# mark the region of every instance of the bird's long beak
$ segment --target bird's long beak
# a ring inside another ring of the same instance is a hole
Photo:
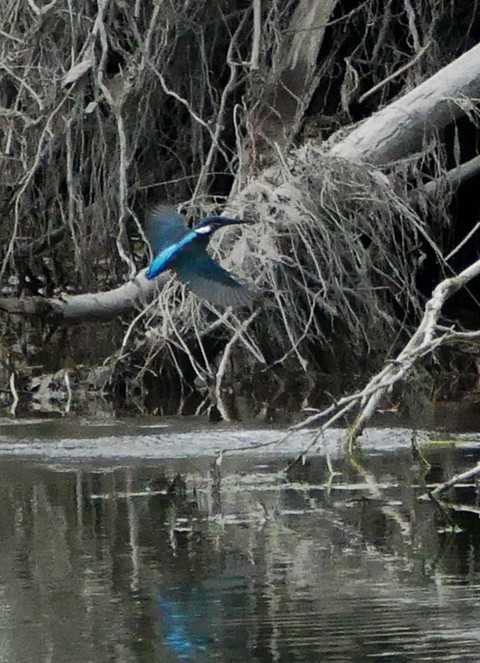
[[[248,221],[244,219],[243,219],[242,219],[222,218],[222,220],[223,224],[228,225],[244,224],[248,223]]]
[[[250,219],[236,219],[228,217],[212,217],[209,219],[210,223],[217,224],[221,226],[233,225],[246,224],[250,224],[254,222]]]

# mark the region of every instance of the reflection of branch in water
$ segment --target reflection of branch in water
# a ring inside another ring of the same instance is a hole
[[[476,466],[462,473],[456,475],[444,483],[440,484],[427,495],[422,495],[420,499],[427,499],[427,497],[435,497],[445,490],[480,474],[480,462]]]
[[[438,503],[446,509],[453,510],[453,511],[470,513],[475,514],[480,518],[480,507],[478,506],[464,504],[460,504],[442,501]]]
[[[411,529],[411,523],[400,510],[398,507],[382,502],[384,498],[384,488],[380,486],[373,473],[368,470],[350,454],[349,460],[353,467],[364,479],[368,487],[371,497],[380,501],[379,507],[386,517],[393,521],[398,527],[404,541],[410,545],[412,540]]]
[[[210,468],[209,472],[211,480],[211,514],[214,515],[220,514],[222,510],[221,501],[221,471],[220,469],[223,457],[223,453],[221,451],[210,464]]]
[[[132,489],[134,481],[133,477],[132,468],[128,468],[125,474],[127,511],[128,517],[128,536],[130,551],[131,570],[130,585],[131,590],[134,592],[139,588],[140,566],[139,528],[138,518],[133,499],[129,494]]]

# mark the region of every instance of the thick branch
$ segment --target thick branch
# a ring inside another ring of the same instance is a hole
[[[472,99],[480,98],[480,45],[477,45],[400,99],[373,115],[356,129],[347,137],[332,147],[331,154],[355,161],[366,161],[373,164],[385,164],[402,158],[421,150],[424,143],[437,131],[456,118],[473,109]]]
[[[424,193],[430,198],[434,198],[440,189],[441,190],[447,184],[450,188],[454,190],[464,182],[476,176],[480,173],[480,156],[477,156],[472,159],[447,172],[444,179],[429,181],[424,187]]]
[[[15,314],[27,317],[33,317],[50,318],[59,323],[75,324],[80,322],[109,320],[129,312],[137,305],[143,305],[153,298],[158,287],[162,287],[169,276],[164,276],[152,281],[146,279],[144,270],[128,282],[117,288],[106,292],[90,293],[52,298],[33,297],[25,299],[0,297],[0,309],[10,314]]]

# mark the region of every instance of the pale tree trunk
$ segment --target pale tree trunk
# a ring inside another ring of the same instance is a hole
[[[277,140],[282,147],[287,147],[298,131],[305,112],[318,85],[318,75],[317,59],[322,45],[326,27],[333,14],[337,0],[301,0],[293,13],[288,29],[282,37],[282,41],[273,64],[270,77],[265,86],[265,93],[259,109],[259,117],[251,119],[253,123],[260,123],[260,131],[267,140]]]
[[[272,57],[272,62],[267,76],[252,77],[252,91],[247,103],[248,111],[244,119],[248,138],[240,149],[240,167],[237,174],[234,193],[240,192],[243,184],[256,169],[264,169],[267,163],[275,161],[278,148],[285,154],[290,148],[293,141],[298,134],[305,112],[318,86],[320,74],[317,62],[328,23],[331,19],[338,0],[300,0],[291,16],[287,30],[283,30],[280,42]],[[251,69],[255,70],[260,69],[258,59],[262,44],[262,32],[265,28],[257,19],[253,39]],[[261,13],[261,0],[255,0],[254,7],[257,18]]]

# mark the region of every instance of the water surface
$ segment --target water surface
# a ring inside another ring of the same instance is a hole
[[[342,458],[341,432],[330,432],[306,464],[285,475],[286,462],[309,440],[310,432],[299,434],[277,446],[255,447],[279,439],[280,431],[203,426],[192,422],[106,422],[102,426],[64,420],[52,422],[2,422],[0,429],[0,661],[16,663],[47,661],[54,663],[208,661],[242,662],[383,661],[479,661],[480,543],[477,514],[454,513],[455,520],[436,507],[416,499],[421,492],[421,470],[410,450],[411,431],[386,429],[368,432],[365,454],[355,469]],[[459,445],[446,444],[425,453],[432,465],[429,476],[434,482],[475,461],[480,453],[475,434]],[[228,450],[220,465],[214,462],[220,448]]]

